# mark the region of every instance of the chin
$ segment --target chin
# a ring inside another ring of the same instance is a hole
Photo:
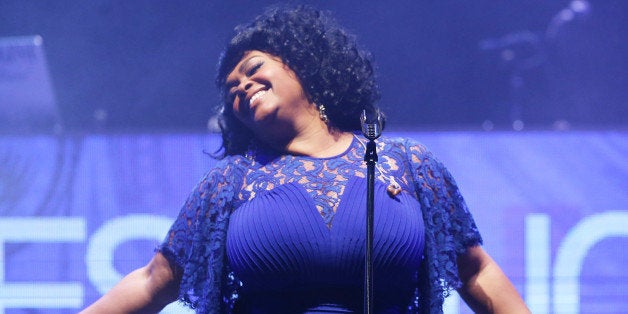
[[[264,124],[272,123],[276,121],[276,111],[274,110],[264,110],[261,108],[256,108],[259,110],[256,110],[252,118],[253,123]]]

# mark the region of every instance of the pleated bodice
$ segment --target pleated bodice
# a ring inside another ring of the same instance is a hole
[[[296,313],[315,312],[323,308],[328,312],[361,312],[364,275],[366,208],[366,178],[351,175],[343,184],[333,216],[333,224],[328,224],[317,209],[315,200],[303,185],[293,181],[257,193],[255,197],[235,210],[230,219],[227,236],[227,255],[231,269],[243,284],[241,300],[245,312],[274,313],[278,311]],[[419,203],[409,194],[404,192],[394,197],[387,194],[385,182],[376,181],[375,191],[374,270],[375,299],[378,312],[406,306],[414,295],[413,287],[416,283],[415,275],[421,261],[424,241],[424,229]]]

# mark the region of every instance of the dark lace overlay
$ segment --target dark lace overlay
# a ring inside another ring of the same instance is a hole
[[[269,150],[256,150],[254,158],[234,155],[223,160],[200,181],[189,197],[159,250],[175,265],[175,271],[183,272],[179,299],[195,309],[200,313],[228,313],[237,299],[239,286],[243,285],[230,272],[226,261],[225,244],[229,215],[243,203],[277,186],[288,183],[297,183],[303,186],[313,198],[321,216],[329,228],[333,228],[333,219],[341,195],[350,177],[366,177],[366,166],[363,161],[364,147],[363,142],[356,137],[345,153],[329,158],[317,158],[277,154]],[[420,202],[426,230],[425,259],[417,273],[418,284],[415,303],[409,305],[409,313],[442,313],[442,302],[451,290],[461,287],[455,258],[469,247],[482,242],[474,222],[450,173],[421,145],[411,141],[382,138],[377,141],[379,160],[375,178],[389,185],[393,177],[403,190],[410,193]]]

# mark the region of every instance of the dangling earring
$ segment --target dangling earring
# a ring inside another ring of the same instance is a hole
[[[328,117],[326,113],[326,109],[324,105],[319,105],[318,108],[319,112],[319,116],[322,121],[326,124],[330,123]]]

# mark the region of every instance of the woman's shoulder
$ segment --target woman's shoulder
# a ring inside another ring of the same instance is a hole
[[[205,181],[207,180],[215,182],[225,181],[227,182],[232,181],[233,176],[238,177],[244,175],[250,161],[245,157],[241,155],[231,155],[217,160],[215,164],[208,170],[206,172],[202,179]]]
[[[382,136],[379,141],[385,151],[400,151],[407,154],[421,155],[425,154],[429,154],[428,148],[423,144],[417,140],[412,138],[399,136],[395,137]]]

